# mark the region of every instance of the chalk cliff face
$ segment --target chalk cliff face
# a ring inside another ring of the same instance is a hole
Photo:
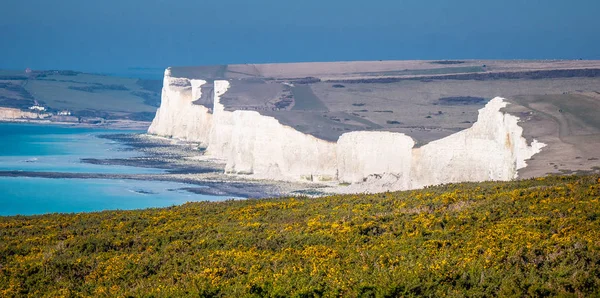
[[[517,177],[517,170],[526,166],[526,162],[545,145],[534,140],[530,146],[522,136],[522,128],[518,126],[518,118],[500,111],[508,104],[501,98],[495,98],[479,111],[478,121],[470,128],[414,149],[415,141],[410,137],[400,133],[377,131],[356,131],[343,134],[335,143],[319,139],[283,125],[275,118],[262,115],[258,112],[241,110],[227,111],[220,101],[231,85],[228,81],[220,80],[214,81],[214,109],[211,114],[207,108],[191,103],[200,96],[204,81],[172,77],[167,69],[161,106],[150,128],[149,133],[199,142],[207,147],[206,154],[226,162],[225,173],[250,175],[254,178],[281,180],[330,181],[354,183],[355,187],[347,188],[354,191],[377,191],[409,189],[450,182],[496,180],[509,180]]]
[[[478,119],[472,127],[426,145],[413,151],[413,162],[411,170],[412,187],[415,188],[443,183],[468,181],[507,180],[517,178],[517,170],[526,166],[526,161],[541,150],[545,145],[534,140],[530,146],[522,136],[522,129],[518,124],[518,118],[500,111],[508,104],[498,97],[491,100],[484,108],[480,109]]]
[[[231,138],[229,144],[227,159],[226,172],[235,173],[253,174],[258,178],[268,179],[324,181],[336,179],[336,166],[335,162],[336,152],[335,144],[304,134],[281,124],[274,118],[261,116],[258,112],[248,111],[236,111],[232,113],[233,124]]]
[[[518,126],[518,118],[500,111],[508,104],[498,97],[491,100],[479,113],[478,121],[470,128],[433,142],[419,148],[413,148],[414,143],[411,138],[403,134],[387,132],[353,132],[342,135],[337,144],[338,180],[353,183],[367,180],[362,190],[378,191],[410,189],[444,183],[495,180],[509,180],[517,178],[517,170],[527,166],[525,161],[540,151],[545,145],[534,140],[530,146],[522,136],[522,128]],[[369,179],[373,175],[377,175],[377,179]]]
[[[11,121],[9,120],[30,119],[44,119],[50,117],[50,114],[44,113],[39,113],[24,111],[18,110],[20,109],[8,108],[0,108],[0,120],[6,120]]]
[[[359,131],[342,134],[337,143],[337,158],[338,178],[341,182],[352,183],[361,182],[370,175],[388,173],[394,173],[402,177],[399,182],[399,187],[406,189],[410,187],[410,174],[412,159],[412,149],[415,143],[412,138],[401,133],[383,132],[363,132]]]
[[[335,144],[299,132],[290,127],[282,125],[275,118],[264,116],[254,111],[226,111],[220,101],[220,97],[229,89],[229,83],[225,81],[215,81],[214,88],[215,92],[214,103],[213,125],[207,153],[212,156],[226,160],[225,172],[239,174],[252,174],[255,178],[283,180],[305,180],[316,181],[333,180],[336,176],[336,148]]]
[[[170,69],[166,69],[165,73],[160,107],[157,111],[152,123],[148,131],[149,133],[199,143],[204,146],[208,146],[209,135],[212,125],[212,115],[207,107],[200,105],[196,105],[192,103],[201,97],[202,91],[202,86],[207,82],[203,80],[192,80],[184,78],[177,78],[171,77]]]

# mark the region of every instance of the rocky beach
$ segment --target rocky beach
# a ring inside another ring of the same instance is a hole
[[[247,181],[224,174],[218,163],[209,160],[199,161],[194,158],[202,150],[193,144],[172,143],[176,141],[146,135],[137,131],[27,123],[0,123],[0,133],[6,146],[0,147],[0,187],[3,195],[0,201],[0,215],[28,215],[32,214],[82,212],[123,209],[139,209],[171,206],[196,201],[219,201],[234,199],[273,197],[293,193],[302,194],[307,187],[300,184],[278,183],[264,183],[260,181]]]

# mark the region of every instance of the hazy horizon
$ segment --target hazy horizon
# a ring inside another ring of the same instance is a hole
[[[72,0],[49,2],[40,0],[22,1],[9,0],[0,12],[0,26],[2,43],[0,69],[69,69],[92,72],[113,73],[137,67],[141,68],[162,69],[168,66],[223,64],[325,61],[450,59],[599,59],[600,27],[596,25],[595,15],[600,9],[600,2],[588,0],[570,1],[525,1],[513,0],[490,3],[468,0],[450,2],[442,0],[416,1],[377,0],[373,1],[307,1],[292,3],[268,0],[251,2],[240,0],[216,1],[143,1],[139,0],[121,1],[111,0],[91,3]]]

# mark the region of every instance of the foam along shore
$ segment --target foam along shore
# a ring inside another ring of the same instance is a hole
[[[326,141],[298,131],[291,127],[281,124],[277,119],[252,111],[241,110],[227,111],[220,101],[231,85],[227,80],[214,80],[213,109],[193,103],[202,95],[202,87],[207,81],[172,77],[168,68],[165,73],[161,105],[148,132],[152,134],[196,142],[207,148],[205,155],[224,161],[226,173],[242,175],[258,179],[351,183],[350,187],[343,188],[342,192],[368,192],[412,189],[444,183],[472,181],[501,180],[505,181],[517,178],[517,171],[526,166],[526,161],[546,145],[535,140],[528,144],[516,117],[501,111],[508,104],[503,98],[497,97],[488,102],[479,112],[478,120],[469,128],[417,148],[413,139],[405,134],[385,131],[356,131],[342,134],[336,142]]]

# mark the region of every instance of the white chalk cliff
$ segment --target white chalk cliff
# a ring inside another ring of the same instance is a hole
[[[166,69],[164,77],[161,104],[157,111],[152,123],[147,133],[170,137],[198,143],[204,146],[208,146],[209,133],[211,132],[212,122],[212,115],[207,107],[200,105],[193,104],[193,102],[201,97],[201,86],[207,83],[203,80],[192,80],[184,78],[173,78],[170,73],[170,69]]]
[[[282,125],[275,118],[264,116],[254,111],[226,111],[219,100],[229,87],[229,83],[225,81],[215,81],[214,86],[215,93],[214,100],[213,125],[207,150],[207,154],[215,157],[224,159],[226,163],[225,172],[237,174],[251,174],[256,178],[282,180],[318,180],[322,181],[335,179],[337,170],[335,161],[336,151],[335,143],[328,142],[300,132],[290,127]]]
[[[11,108],[6,108],[0,107],[0,120],[8,121],[19,120],[38,120],[47,118],[51,116],[50,114],[46,113],[39,113],[35,112],[23,111],[19,109]]]
[[[508,103],[497,96],[479,111],[478,121],[470,128],[417,148],[413,139],[405,134],[381,131],[358,131],[342,134],[336,143],[319,139],[282,124],[276,119],[256,112],[243,110],[227,111],[220,102],[220,97],[227,92],[230,84],[224,80],[214,81],[214,110],[192,103],[200,97],[205,81],[171,77],[169,69],[165,73],[161,105],[148,132],[152,134],[197,142],[207,147],[206,155],[225,161],[225,173],[247,175],[254,178],[295,181],[336,181],[354,184],[345,190],[355,192],[413,189],[436,184],[467,181],[508,180],[516,178],[518,169],[526,167],[526,161],[541,150],[545,145],[534,140],[530,145],[522,136],[522,129],[518,124],[518,118],[500,111]]]

